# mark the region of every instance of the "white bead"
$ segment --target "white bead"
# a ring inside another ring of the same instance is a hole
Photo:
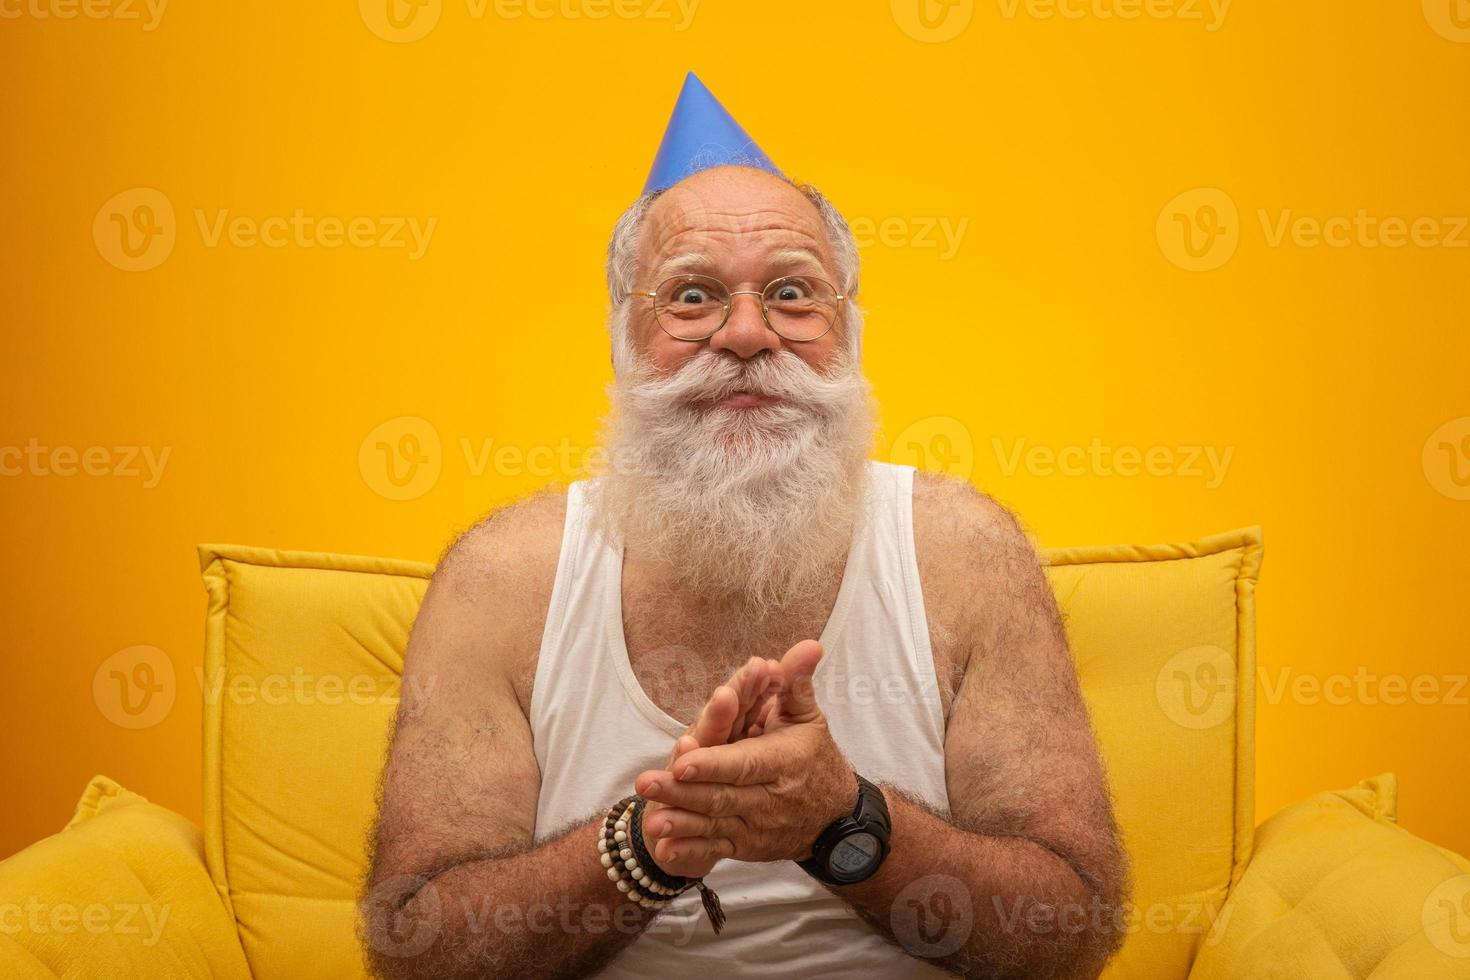
[[[637,866],[636,860],[630,859],[624,860],[623,865],[626,869],[631,870]]]
[[[605,854],[607,851],[607,843],[605,838],[599,838],[597,847],[599,852]]]
[[[624,860],[627,860],[633,856],[631,849],[626,847],[619,850],[619,857]]]
[[[646,884],[647,877],[644,871],[640,868],[635,868],[633,871],[633,878],[642,885]]]
[[[615,830],[622,831],[627,830],[627,821],[620,819],[615,823]]]
[[[618,881],[620,876],[619,871],[616,867],[609,867],[606,872],[611,881]]]
[[[627,835],[625,831],[621,830],[617,830],[614,835],[614,838],[619,844],[627,840]]]
[[[603,853],[600,857],[601,864],[605,868],[611,868],[613,864],[612,856]]]
[[[617,880],[616,885],[619,891],[625,893],[629,892],[629,883],[623,880]]]

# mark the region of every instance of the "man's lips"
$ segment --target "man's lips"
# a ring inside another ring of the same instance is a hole
[[[761,394],[750,392],[736,392],[719,400],[718,404],[724,407],[738,409],[747,409],[760,407],[776,403],[779,399],[775,396]]]

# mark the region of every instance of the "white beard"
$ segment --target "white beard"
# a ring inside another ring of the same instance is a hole
[[[815,601],[841,564],[864,511],[875,420],[869,384],[844,348],[826,374],[819,374],[790,351],[778,351],[746,361],[716,351],[704,351],[669,376],[661,376],[643,361],[628,363],[609,389],[612,411],[604,421],[604,461],[589,495],[594,524],[611,540],[621,540],[631,556],[655,565],[670,583],[713,601],[733,605],[755,619]],[[721,408],[717,401],[737,390],[776,396],[777,403],[748,409]]]

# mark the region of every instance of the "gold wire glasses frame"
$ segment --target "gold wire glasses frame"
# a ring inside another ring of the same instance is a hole
[[[653,291],[633,291],[628,294],[653,299],[655,319],[661,330],[674,339],[690,342],[707,340],[725,326],[732,312],[734,297],[743,294],[756,295],[766,326],[785,340],[802,343],[814,341],[829,333],[839,317],[845,296],[824,279],[811,276],[787,276],[774,279],[762,290],[730,290],[717,278],[699,275],[679,275],[665,280]],[[703,303],[685,302],[683,313],[670,310],[671,300],[682,286],[701,287],[711,291],[710,299]],[[818,332],[794,330],[787,320],[810,320],[817,317],[823,324]],[[784,286],[805,290],[805,295],[793,300],[770,299]],[[777,316],[773,318],[770,311],[773,303],[777,306]],[[719,315],[716,323],[714,303],[719,303]],[[831,308],[823,308],[828,301]]]

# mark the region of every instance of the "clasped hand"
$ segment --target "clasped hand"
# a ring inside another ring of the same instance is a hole
[[[854,810],[857,794],[855,774],[834,741],[814,695],[812,676],[824,652],[817,641],[805,640],[792,647],[780,661],[754,657],[716,689],[694,723],[676,743],[667,768],[642,772],[635,780],[635,790],[651,802],[643,811],[643,833],[656,863],[669,874],[702,878],[722,857],[746,861],[804,860],[810,856],[813,842],[830,823]]]

